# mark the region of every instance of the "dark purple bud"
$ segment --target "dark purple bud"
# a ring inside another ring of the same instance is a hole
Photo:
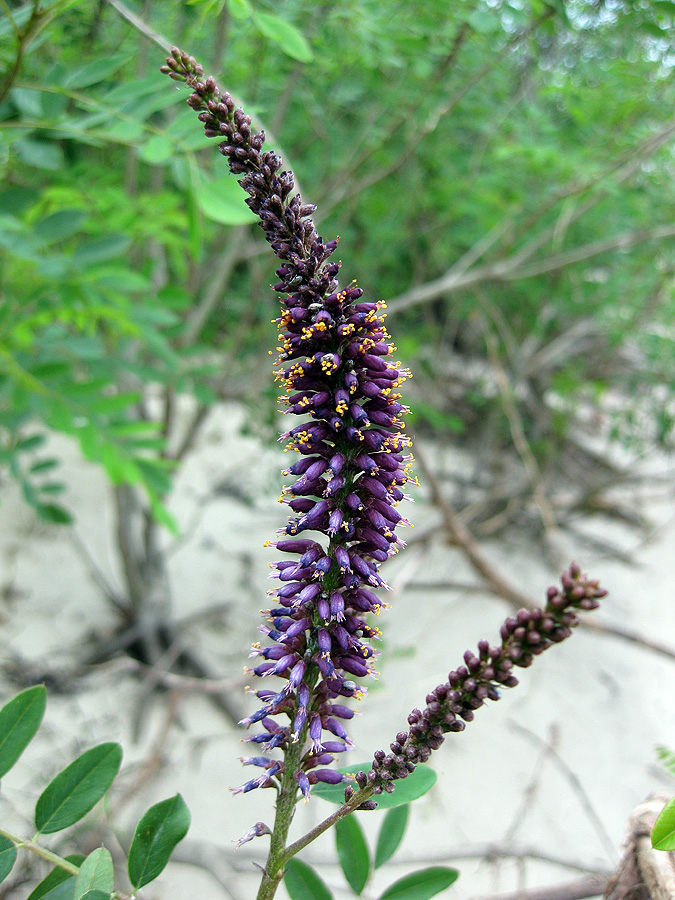
[[[317,781],[329,784],[338,784],[344,781],[344,776],[334,770],[326,769],[319,769],[312,772]]]

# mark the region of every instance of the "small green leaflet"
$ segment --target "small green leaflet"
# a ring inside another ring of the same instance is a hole
[[[675,797],[668,802],[659,815],[652,831],[652,846],[656,849],[666,851],[675,851]]]
[[[427,900],[444,890],[456,881],[459,875],[457,870],[446,867],[431,867],[410,874],[398,880],[388,887],[381,895],[379,900]]]
[[[228,176],[203,182],[196,187],[195,194],[197,203],[202,213],[211,220],[221,224],[232,225],[245,224],[255,221],[255,215],[246,205],[244,195],[236,180]]]
[[[395,791],[391,794],[383,793],[372,798],[378,803],[378,809],[389,809],[409,803],[427,793],[435,783],[437,779],[436,773],[425,765],[420,765],[407,778],[398,780]],[[344,784],[330,785],[319,783],[312,790],[312,795],[339,805],[344,804]],[[361,770],[366,772],[370,770],[371,762],[339,768],[337,771],[343,774],[355,773]]]
[[[313,58],[313,53],[309,44],[304,36],[297,28],[278,16],[268,13],[254,12],[254,23],[261,33],[278,44],[280,49],[288,56],[300,62],[305,63],[311,62]]]
[[[120,68],[130,57],[126,54],[117,54],[101,58],[70,71],[63,79],[62,86],[70,90],[78,90],[102,82]]]
[[[74,896],[74,900],[79,900],[94,891],[102,891],[106,897],[114,890],[114,874],[112,857],[107,849],[100,847],[92,852],[82,864],[76,880]]]
[[[129,852],[128,865],[129,877],[135,891],[155,879],[165,867],[175,846],[185,837],[190,825],[190,811],[179,793],[175,796],[152,806],[141,818],[136,829]]]
[[[67,827],[82,818],[102,797],[112,784],[121,764],[122,756],[122,748],[117,743],[103,743],[85,752],[55,777],[43,792],[37,802],[35,814],[35,823],[39,833],[54,833]]]
[[[284,877],[284,883],[291,900],[333,900],[331,892],[313,868],[297,859],[290,859]]]
[[[0,883],[4,880],[11,871],[17,856],[17,849],[13,842],[4,836],[0,834]]]
[[[388,861],[394,854],[398,848],[403,838],[407,825],[410,807],[406,804],[388,810],[385,815],[378,834],[374,867],[378,868]]]
[[[369,850],[361,827],[355,815],[352,814],[337,822],[335,832],[336,846],[339,862],[346,879],[355,894],[360,895],[369,878],[371,865]]]
[[[9,771],[18,759],[37,731],[43,717],[46,705],[46,691],[43,684],[26,689],[7,703],[0,711],[0,778]]]

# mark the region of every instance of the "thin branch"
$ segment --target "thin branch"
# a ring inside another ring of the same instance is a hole
[[[432,502],[441,512],[448,542],[462,550],[475,570],[484,578],[491,592],[507,600],[516,608],[532,608],[533,604],[531,599],[517,588],[509,583],[484,555],[466,527],[442,492],[433,472],[418,444],[415,451],[415,457],[423,474],[424,481],[430,489]]]
[[[447,499],[442,493],[439,485],[418,443],[414,454],[424,476],[424,480],[431,492],[431,501],[441,513],[448,543],[459,548],[465,555],[477,573],[484,577],[486,590],[508,602],[514,609],[525,608],[531,609],[535,605],[531,599],[514,585],[510,583],[486,557]],[[600,622],[592,618],[581,621],[579,627],[625,640],[664,656],[675,661],[675,649],[654,639],[648,638],[621,626]]]
[[[222,298],[223,292],[240,257],[240,252],[249,230],[248,225],[241,225],[232,229],[228,235],[229,239],[225,250],[212,268],[213,276],[200,301],[188,314],[185,332],[181,336],[179,343],[182,348],[194,344],[212,313]]]
[[[25,841],[0,827],[0,836],[9,840],[18,848],[25,849],[37,855],[72,875],[77,875],[79,871],[79,867],[55,854],[31,840]]]
[[[549,543],[549,549],[553,548],[559,538],[559,531],[552,509],[545,491],[540,468],[527,440],[522,419],[513,396],[513,391],[505,371],[500,362],[497,340],[485,317],[479,313],[482,324],[490,362],[501,399],[503,410],[508,422],[513,444],[521,460],[532,489],[532,497],[537,508]],[[488,298],[483,298],[486,303]]]
[[[120,597],[111,584],[107,579],[98,565],[75,530],[71,530],[69,535],[76,552],[80,555],[88,569],[92,579],[111,605],[120,612],[123,616],[128,617],[130,612],[129,606]]]
[[[581,781],[577,775],[567,764],[558,753],[552,742],[545,742],[537,735],[529,729],[515,722],[510,722],[510,727],[519,733],[536,746],[543,749],[548,757],[555,763],[568,781],[579,801],[589,821],[595,830],[599,840],[608,856],[614,863],[618,862],[615,845],[605,828],[602,820],[594,808],[586,791]]]
[[[662,225],[649,229],[636,229],[605,240],[593,242],[547,258],[519,269],[508,265],[500,275],[498,266],[496,270],[498,279],[505,281],[510,281],[534,277],[561,269],[576,263],[613,250],[626,250],[633,246],[655,240],[661,240],[675,236],[675,226],[669,225]]]
[[[186,693],[197,693],[213,695],[228,694],[243,688],[245,681],[243,677],[219,680],[181,675],[153,666],[148,666],[128,657],[116,660],[115,674],[128,672],[133,673],[140,673],[152,686],[159,685],[170,690]]]
[[[602,897],[608,879],[602,876],[590,875],[584,878],[563,884],[559,884],[547,887],[524,890],[497,895],[492,894],[474,898],[471,900],[585,900],[589,898]]]
[[[13,16],[5,1],[2,0],[2,5],[11,23],[17,43],[14,61],[9,67],[0,86],[0,103],[2,103],[10,90],[20,69],[26,47],[39,28],[39,24],[43,14],[39,11],[39,0],[34,0],[30,16],[23,29],[19,29]]]
[[[283,853],[283,865],[285,866],[288,861],[306,846],[332,827],[339,821],[356,810],[360,805],[371,798],[373,794],[372,788],[368,786],[356,792],[346,803],[299,839],[286,847]]]
[[[158,32],[151,28],[143,19],[138,16],[123,3],[119,0],[106,0],[115,10],[143,35],[162,49],[166,54],[170,54],[172,47],[171,43]]]
[[[451,269],[439,278],[415,287],[392,299],[387,301],[387,311],[390,316],[402,310],[453,292],[471,287],[482,282],[510,282],[560,270],[568,266],[617,249],[625,250],[636,245],[654,240],[660,240],[675,236],[675,225],[661,225],[650,229],[639,229],[621,234],[609,239],[589,243],[560,254],[556,254],[529,265],[518,267],[522,259],[522,254],[467,271],[455,271]]]
[[[487,862],[516,860],[520,861],[535,860],[604,879],[608,878],[611,873],[606,867],[582,862],[542,851],[529,845],[515,846],[500,842],[481,845],[462,846],[443,849],[442,854],[422,854],[408,855],[400,852],[386,864],[390,866],[402,865],[406,867],[443,864],[456,861],[477,859]],[[326,865],[331,863],[325,859],[313,861],[308,854],[303,858],[309,863]]]

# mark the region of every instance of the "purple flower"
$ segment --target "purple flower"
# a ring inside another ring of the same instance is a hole
[[[340,290],[337,279],[340,264],[330,261],[338,240],[323,242],[310,218],[316,207],[304,204],[294,189],[293,173],[281,170],[281,158],[272,151],[263,151],[264,132],[252,133],[251,120],[188,55],[174,49],[162,71],[194,89],[188,101],[204,124],[206,135],[220,138],[219,148],[248,195],[246,203],[256,214],[274,252],[281,261],[275,286],[281,305],[276,380],[284,387],[285,413],[302,417],[303,422],[285,432],[286,450],[300,455],[283,473],[294,478],[281,495],[294,514],[275,545],[277,551],[300,558],[273,563],[279,586],[270,591],[281,606],[269,611],[270,626],[262,627],[272,646],[253,652],[266,660],[250,672],[259,677],[279,676],[286,682],[280,692],[254,691],[264,705],[241,722],[248,726],[259,721],[282,751],[299,740],[303,753],[298,771],[292,774],[305,797],[314,779],[306,774],[326,761],[325,747],[347,748],[352,744],[340,720],[350,717],[338,699],[363,696],[365,689],[354,682],[373,673],[374,652],[370,644],[380,633],[366,622],[366,613],[379,613],[382,602],[370,588],[385,586],[378,566],[403,545],[395,533],[396,526],[409,524],[395,509],[412,477],[402,417],[407,412],[398,390],[410,373],[393,360],[394,349],[384,325],[383,302],[362,301],[363,291],[354,283]],[[284,772],[270,765],[261,778],[248,782],[240,791],[268,785],[273,774]],[[331,779],[322,768],[320,780]]]

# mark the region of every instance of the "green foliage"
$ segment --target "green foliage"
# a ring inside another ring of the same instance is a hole
[[[10,874],[16,860],[18,849],[26,847],[44,854],[37,842],[38,835],[59,832],[85,817],[111,786],[121,766],[122,750],[118,743],[103,743],[84,752],[51,780],[38,799],[35,812],[36,837],[25,841],[4,832],[0,833],[0,883]],[[137,826],[129,853],[128,866],[129,875],[135,890],[150,883],[163,871],[175,846],[188,833],[190,813],[181,796],[177,796],[153,805],[142,817]],[[48,851],[47,856],[56,866],[32,891],[27,900],[108,900],[114,892],[114,873],[112,855],[101,846],[87,856],[75,855],[62,859]],[[3,775],[12,767],[37,731],[45,711],[46,695],[44,686],[35,686],[20,693],[0,709],[0,769]]]
[[[122,749],[119,744],[109,742],[101,744],[86,751],[55,777],[45,789],[37,801],[35,813],[35,824],[39,833],[51,833],[59,831],[73,824],[83,817],[102,797],[112,784],[119,770],[122,759]]]
[[[11,700],[0,709],[0,778],[4,776],[16,762],[36,733],[43,718],[46,706],[46,691],[43,685],[38,685],[25,690]]]
[[[382,821],[378,835],[374,863],[374,868],[379,868],[393,856],[400,845],[407,827],[410,807],[406,804],[388,810]]]
[[[409,805],[391,807],[383,819],[378,836],[374,864],[367,843],[356,814],[352,814],[338,821],[335,827],[335,836],[338,859],[346,881],[354,894],[360,897],[367,885],[373,871],[391,858],[401,843],[407,826]],[[420,870],[394,882],[381,894],[379,900],[427,900],[449,887],[459,876],[458,870],[439,866]],[[291,900],[331,900],[331,893],[318,874],[312,867],[294,858],[289,862],[284,881]]]
[[[284,884],[291,900],[332,900],[332,893],[314,869],[300,860],[293,858],[288,863],[284,877]]]
[[[0,882],[2,882],[10,873],[16,860],[17,855],[17,851],[16,847],[12,841],[0,834]]]
[[[660,746],[656,748],[657,755],[661,763],[671,774],[675,776],[675,751],[664,746]]]
[[[336,848],[341,868],[350,887],[356,895],[360,896],[369,878],[371,867],[370,855],[363,831],[356,816],[351,815],[337,822],[335,829]]]
[[[452,868],[440,867],[430,867],[410,874],[398,880],[388,887],[380,896],[379,900],[426,900],[442,892],[456,881],[459,875],[458,871]]]
[[[190,825],[190,813],[181,795],[177,794],[173,797],[155,804],[142,817],[137,825],[129,852],[128,867],[129,877],[133,887],[137,890],[155,879],[165,867],[175,846],[185,837]]]
[[[86,897],[90,900],[96,900],[96,898],[88,896],[93,891],[103,892],[104,896],[109,896],[114,888],[114,872],[111,854],[103,846],[93,851],[81,865],[76,880],[74,896],[74,900],[81,900]]]
[[[400,781],[395,792],[388,794],[384,793],[377,796],[378,810],[391,809],[412,802],[427,793],[433,786],[437,779],[436,772],[425,765],[419,765],[406,779]],[[338,805],[344,804],[344,786],[339,784],[335,785],[330,785],[318,782],[312,789],[312,795]],[[369,771],[370,763],[359,764],[336,769],[343,774],[353,773],[360,770]]]
[[[652,830],[652,846],[656,849],[664,851],[675,851],[675,798],[672,798],[666,805],[659,815]]]

